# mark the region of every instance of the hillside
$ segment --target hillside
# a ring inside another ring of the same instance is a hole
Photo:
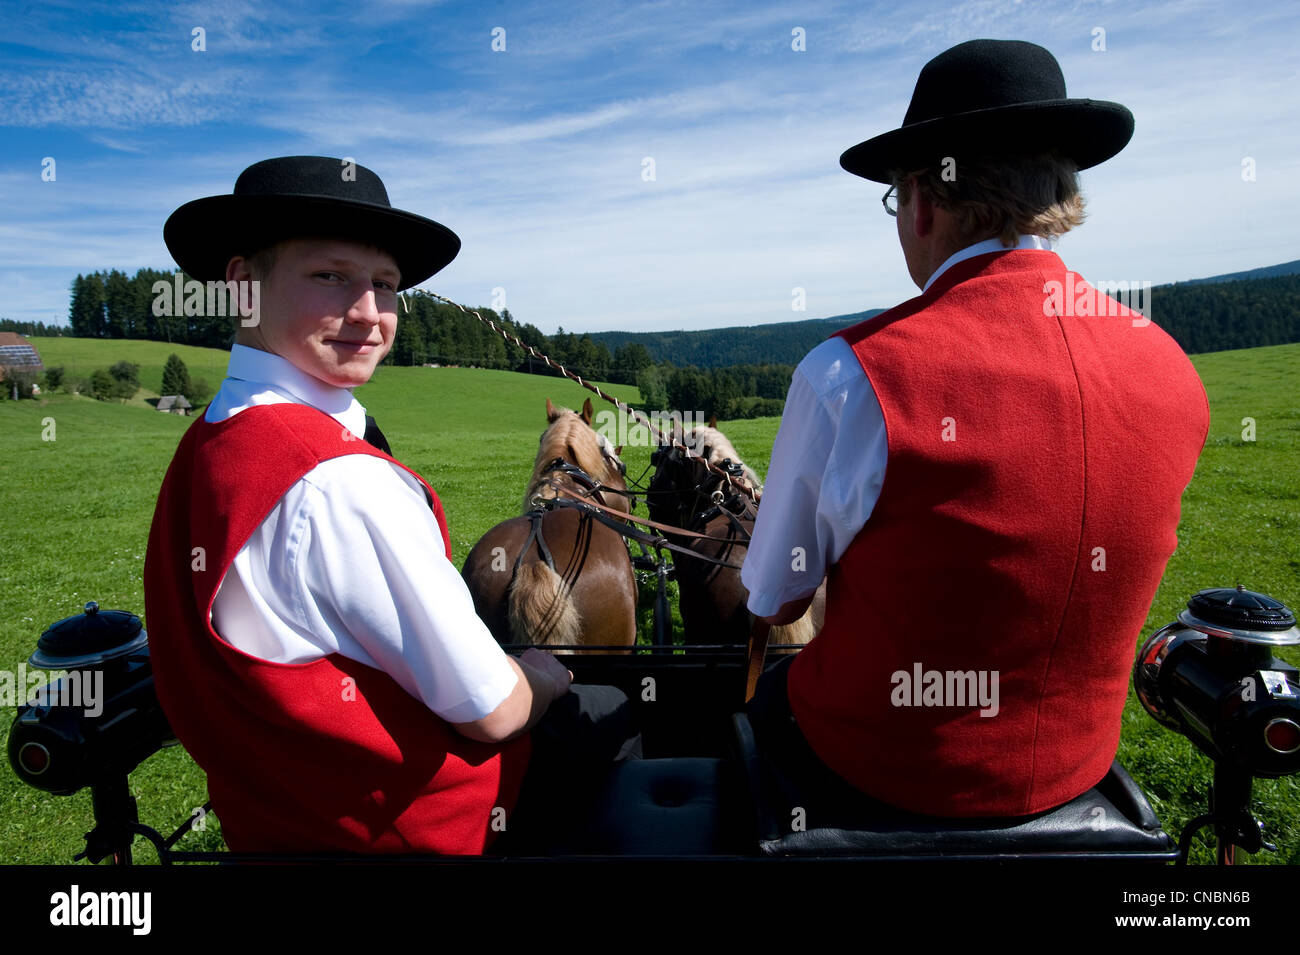
[[[186,365],[192,381],[205,380],[213,394],[224,378],[229,359],[229,350],[138,340],[106,340],[61,336],[28,339],[39,353],[46,368],[63,366],[68,382],[89,377],[96,369],[105,368],[124,360],[138,364],[141,389],[127,404],[146,406],[149,399],[158,397],[162,382],[163,369],[169,355],[177,354]]]
[[[611,352],[630,344],[643,344],[655,361],[667,360],[680,367],[693,365],[706,368],[743,364],[796,364],[810,350],[834,332],[880,313],[884,309],[872,309],[867,311],[825,318],[760,325],[686,331],[650,332],[639,333],[617,331],[590,333],[592,342],[603,343]]]
[[[1172,284],[1182,286],[1209,284],[1237,281],[1246,279],[1269,278],[1300,274],[1300,260],[1295,260],[1290,262],[1204,278],[1186,280]]]
[[[833,331],[879,313],[876,309],[824,318],[753,326],[654,332],[607,331],[577,335],[560,330],[550,336],[507,312],[480,311],[530,345],[588,378],[632,383],[647,364],[665,362],[678,367],[792,366]],[[1133,303],[1170,334],[1188,354],[1300,342],[1300,264],[1299,260],[1272,266],[1157,286]],[[146,306],[149,283],[161,272],[142,269],[132,278],[116,272],[78,276],[70,309],[71,332],[84,338],[137,340],[178,342],[214,348],[227,347],[234,329],[229,323],[196,318],[161,323]],[[456,307],[415,294],[409,297],[387,363],[402,366],[433,364],[541,371],[542,367],[517,346],[507,343]],[[0,331],[14,331],[45,342],[56,341],[66,328],[0,320]]]
[[[1149,304],[1149,317],[1175,339],[1189,354],[1300,342],[1300,261],[1270,267],[1199,280],[1155,286],[1143,294]],[[733,328],[641,333],[615,332],[590,333],[591,340],[613,349],[635,343],[644,346],[654,361],[669,361],[678,367],[694,365],[709,369],[741,364],[797,364],[809,350],[834,331],[882,312],[881,308],[831,318]]]

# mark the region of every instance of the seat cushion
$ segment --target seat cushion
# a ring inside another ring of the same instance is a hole
[[[728,817],[735,818],[734,803],[730,813],[724,811],[737,789],[725,763],[718,759],[695,757],[622,761],[615,764],[607,777],[588,824],[563,846],[552,847],[553,854],[675,855],[702,855],[737,850]]]
[[[1057,808],[1030,816],[1010,818],[948,818],[921,816],[889,806],[845,786],[813,792],[759,754],[747,716],[737,713],[733,720],[737,750],[755,806],[760,853],[776,856],[833,856],[1006,858],[1086,855],[1099,858],[1109,856],[1166,861],[1176,856],[1176,848],[1135,783],[1116,761],[1099,785]]]

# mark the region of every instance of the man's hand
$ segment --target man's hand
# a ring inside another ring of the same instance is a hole
[[[512,693],[493,712],[478,720],[450,724],[460,733],[468,738],[487,743],[502,743],[521,735],[537,723],[554,700],[568,692],[572,679],[572,673],[550,654],[530,647],[519,659],[507,656],[507,660],[516,671],[519,679]]]
[[[555,689],[554,697],[561,696],[568,692],[573,679],[573,674],[559,662],[553,654],[534,648],[529,648],[520,656],[520,662],[543,674],[547,675],[554,681]]]

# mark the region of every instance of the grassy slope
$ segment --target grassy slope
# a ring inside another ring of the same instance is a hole
[[[67,380],[87,378],[98,368],[107,368],[120,360],[135,362],[140,366],[139,378],[141,389],[127,404],[148,408],[147,399],[159,397],[163,371],[168,355],[175,353],[184,361],[193,382],[205,379],[214,393],[224,376],[229,356],[228,352],[214,349],[147,341],[117,341],[56,337],[37,337],[27,339],[34,344],[46,368],[63,366]]]
[[[42,628],[95,598],[105,607],[143,611],[140,571],[154,498],[172,451],[188,421],[149,410],[59,394],[40,402],[0,402],[0,511],[5,553],[0,565],[0,668],[12,670],[29,654]],[[1194,360],[1210,395],[1213,418],[1210,438],[1185,499],[1179,550],[1171,561],[1142,635],[1171,620],[1195,589],[1240,582],[1300,604],[1300,406],[1294,385],[1300,366],[1300,344],[1198,356]],[[494,522],[516,513],[544,421],[545,398],[577,408],[587,393],[571,382],[471,369],[384,369],[357,395],[381,423],[399,457],[430,479],[446,502],[457,562]],[[1160,728],[1131,700],[1125,712],[1120,757],[1148,793],[1167,828],[1175,832],[1187,818],[1203,810],[1210,765],[1185,740]],[[78,850],[91,819],[89,793],[54,798],[21,785],[8,769],[0,769],[0,862],[64,862]],[[48,364],[84,363],[89,371],[124,358],[142,364],[141,383],[157,387],[167,353],[180,352],[194,374],[217,384],[224,370],[225,353],[146,343],[44,339],[39,344]],[[131,778],[146,823],[168,832],[206,798],[202,775],[179,747],[148,760]],[[1297,782],[1293,779],[1256,783],[1257,808],[1283,853],[1265,861],[1300,860]],[[778,420],[760,419],[723,425],[745,459],[764,473]],[[633,477],[648,464],[649,447],[628,447],[623,454]],[[1257,441],[1241,441],[1241,419],[1256,420]],[[214,826],[196,836],[196,845],[220,845]],[[55,421],[56,441],[41,441],[43,418]],[[7,735],[12,709],[0,708],[0,735]],[[614,387],[621,398],[631,398],[635,389]]]

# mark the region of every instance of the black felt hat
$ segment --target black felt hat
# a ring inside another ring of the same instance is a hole
[[[201,281],[224,280],[228,261],[235,256],[247,256],[278,241],[301,237],[324,236],[375,245],[392,255],[401,273],[400,290],[417,285],[450,263],[460,250],[460,240],[451,230],[432,220],[392,207],[381,179],[369,169],[337,158],[298,156],[264,160],[245,169],[236,180],[233,194],[200,198],[175,209],[164,226],[164,241],[176,261],[187,274]]]
[[[1115,102],[1067,98],[1063,75],[1056,59],[1044,48],[1028,42],[981,39],[960,43],[929,61],[921,71],[902,126],[854,146],[843,153],[839,161],[845,170],[876,182],[889,183],[891,170],[920,169],[951,155],[959,165],[963,156],[1002,154],[1027,154],[1056,149],[1085,169],[1107,160],[1122,150],[1132,137],[1135,124],[1130,110]]]

